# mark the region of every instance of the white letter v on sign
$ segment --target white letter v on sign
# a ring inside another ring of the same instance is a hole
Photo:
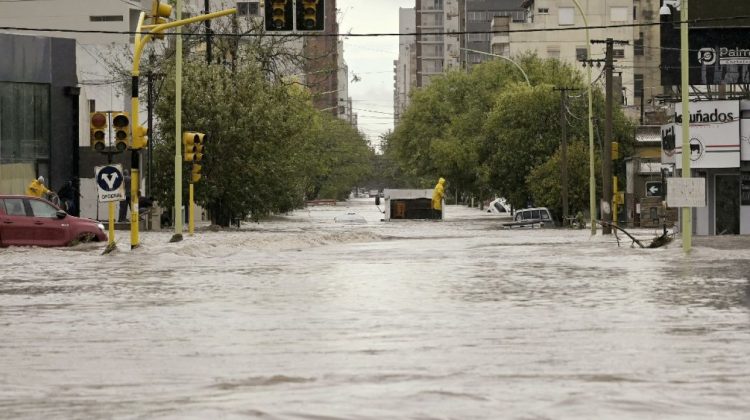
[[[117,173],[112,173],[108,174],[102,174],[102,178],[107,184],[110,190],[112,190],[115,182],[118,178],[119,174]]]

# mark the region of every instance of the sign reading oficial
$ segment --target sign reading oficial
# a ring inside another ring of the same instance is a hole
[[[105,166],[99,166],[95,167],[95,178],[98,189],[98,202],[120,201],[125,199],[124,182],[122,167],[120,164],[113,164]]]
[[[739,101],[703,101],[701,102],[690,102],[689,106],[690,136],[688,153],[690,154],[691,168],[736,168],[740,166],[740,116]],[[662,128],[662,145],[664,157],[673,158],[677,168],[682,169],[682,128],[683,120],[681,103],[677,103],[675,122],[671,127],[666,126]]]

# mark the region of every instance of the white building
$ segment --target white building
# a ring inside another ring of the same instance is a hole
[[[509,22],[509,51],[511,56],[530,51],[535,51],[540,58],[556,58],[577,66],[581,66],[580,59],[605,59],[605,44],[591,44],[591,57],[587,57],[586,33],[584,19],[580,12],[571,0],[524,0],[523,5],[527,10],[526,22]],[[631,26],[596,29],[589,30],[591,40],[603,40],[610,38],[619,41],[628,41],[628,45],[614,45],[615,75],[621,73],[624,102],[628,105],[632,105],[634,96],[634,74],[633,70],[634,54],[634,32]],[[634,22],[633,0],[579,0],[589,26],[629,25]],[[577,30],[561,30],[574,27],[581,28]],[[594,79],[598,75],[595,68]],[[562,29],[545,31],[544,29]]]
[[[463,3],[458,0],[415,0],[417,43],[416,71],[417,87],[423,87],[429,85],[431,79],[453,69],[460,69],[460,42],[461,18],[460,14]],[[456,32],[456,35],[451,35],[450,32]]]

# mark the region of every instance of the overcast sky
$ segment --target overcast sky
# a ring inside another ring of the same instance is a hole
[[[375,146],[378,142],[378,136],[393,127],[393,61],[398,58],[398,37],[350,37],[344,39],[344,56],[349,68],[349,94],[352,98],[354,111],[358,114],[359,127]],[[339,27],[340,33],[397,33],[399,29],[399,7],[414,7],[415,0],[337,0]],[[355,74],[362,79],[358,82],[352,82],[352,78]]]

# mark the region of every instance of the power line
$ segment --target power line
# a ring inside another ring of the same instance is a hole
[[[479,34],[502,34],[521,33],[556,32],[586,30],[645,27],[662,25],[662,22],[645,22],[641,23],[607,25],[598,25],[585,27],[573,26],[567,27],[484,31],[454,31],[450,32],[440,31],[433,32],[383,33],[320,33],[316,32],[280,33],[245,33],[241,34],[231,33],[213,33],[212,36],[241,38],[246,37],[298,37],[302,38],[311,37],[381,37],[404,36],[453,36]],[[3,26],[0,30],[15,31],[46,32],[75,33],[104,34],[136,35],[138,34],[145,35],[149,32],[123,31],[114,31],[75,29],[45,28],[13,27]],[[699,23],[750,19],[748,15],[733,16],[710,18],[689,19],[684,21],[674,21],[667,23],[674,25],[684,23],[692,24]],[[186,33],[178,34],[173,32],[163,34],[173,36],[179,35],[184,36],[192,35]]]

